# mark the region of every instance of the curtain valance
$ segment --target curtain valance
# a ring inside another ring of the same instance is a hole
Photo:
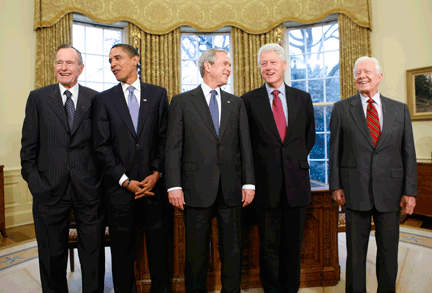
[[[122,21],[129,21],[148,33],[159,34],[165,34],[181,26],[191,26],[200,31],[213,31],[224,26],[232,26],[237,27],[248,33],[255,34],[267,32],[285,21],[293,21],[306,24],[316,22],[333,13],[343,13],[359,26],[371,29],[370,0],[35,0],[35,16],[34,29],[52,26],[68,13],[75,12],[80,13],[97,22],[107,24]]]

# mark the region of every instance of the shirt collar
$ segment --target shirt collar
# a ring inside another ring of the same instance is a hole
[[[372,98],[377,105],[381,105],[381,103],[380,92],[378,91]],[[360,93],[359,94],[361,98],[363,104],[364,103],[368,103],[366,102],[370,99],[369,98],[365,96]]]
[[[202,81],[201,86],[202,90],[205,97],[210,94],[210,92],[212,89],[207,85],[203,82]],[[215,89],[218,94],[219,98],[221,96],[220,91],[220,87],[218,87]]]
[[[140,92],[141,85],[139,79],[138,79],[130,85],[135,86],[134,87],[135,89],[136,90],[137,90],[139,94]],[[129,84],[122,82],[121,83],[121,84],[124,94],[125,92],[125,97],[128,91],[128,87],[130,86]]]
[[[64,93],[67,89],[68,90],[71,92],[72,96],[73,99],[77,100],[79,92],[79,85],[78,83],[73,86],[72,88],[68,89],[64,87],[60,82],[59,85],[61,95],[64,95]]]
[[[279,90],[279,93],[282,93],[284,97],[285,96],[286,96],[285,92],[286,88],[285,87],[285,83],[283,82],[279,88],[276,90]],[[270,96],[275,89],[271,88],[267,83],[265,83],[266,91],[267,89],[268,96]]]

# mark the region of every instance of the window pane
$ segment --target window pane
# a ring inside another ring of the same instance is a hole
[[[121,35],[122,37],[121,31],[115,30],[106,30],[105,28],[104,33],[104,55],[109,55],[110,49],[111,49],[113,45],[120,43],[121,43]]]
[[[324,107],[326,108],[326,132],[330,132],[330,124],[331,114],[333,107],[334,106],[328,106]]]
[[[197,66],[196,61],[185,61],[183,62],[182,63],[182,83],[188,84],[192,83],[193,84],[197,84],[198,82],[198,70]]]
[[[318,27],[317,27],[305,29],[305,37],[306,49],[308,53],[313,52],[322,52],[323,48],[322,31],[322,27],[320,26]]]
[[[339,76],[339,52],[335,51],[337,52],[332,52],[326,53],[324,54],[325,64],[325,69],[326,77],[334,77]]]
[[[293,81],[291,84],[292,87],[305,91],[307,91],[306,86],[306,81]]]
[[[335,50],[339,50],[339,39],[338,24],[330,24],[332,25],[327,25],[323,26],[324,36],[324,47],[325,51]]]
[[[87,67],[86,74],[86,81],[93,81],[102,82],[103,80],[103,56],[87,55],[86,62],[87,62],[85,67]]]
[[[111,70],[111,67],[108,61],[108,58],[104,57],[103,59],[104,71],[104,82],[109,83],[117,83],[117,81],[114,75]]]
[[[306,67],[304,57],[305,56],[301,55],[299,56],[294,56],[290,58],[290,66],[291,76],[291,80],[304,79],[306,78]]]
[[[324,85],[324,81],[320,79],[321,80],[310,80],[308,83],[308,91],[311,95],[313,104],[314,103],[319,102],[324,102],[324,98],[323,93],[324,95],[323,89]]]
[[[319,53],[318,54],[314,54],[308,55],[307,61],[308,65],[308,78],[322,78],[323,76],[323,54]]]
[[[188,59],[197,58],[197,51],[196,47],[197,43],[196,37],[193,35],[183,35],[181,38],[181,58],[184,59]]]
[[[99,92],[103,91],[104,89],[104,84],[102,83],[90,82],[86,82],[86,86],[91,88]]]
[[[316,180],[322,182],[326,182],[325,177],[325,162],[323,161],[310,161],[310,176],[312,180]]]
[[[323,132],[324,130],[324,106],[315,106],[314,108],[315,126],[315,130],[318,132]]]
[[[289,53],[290,55],[301,54],[305,53],[305,45],[303,33],[303,30],[293,30],[289,32]]]
[[[103,54],[103,44],[102,40],[103,36],[103,32],[101,28],[91,27],[86,27],[86,53],[99,54],[99,55]]]
[[[83,38],[85,32],[84,31],[84,27],[79,25],[75,25],[74,23],[73,28],[73,46],[82,53],[84,52],[85,48],[85,38]]]
[[[207,50],[211,48],[213,48],[212,37],[211,35],[199,35],[198,38],[198,43],[199,55],[200,55]]]
[[[221,36],[215,36],[214,39],[214,48],[225,49],[225,50],[229,50],[229,37],[227,35],[223,35]]]
[[[326,101],[329,102],[336,102],[340,100],[340,82],[339,78],[333,78],[329,79],[326,79]]]
[[[315,144],[313,148],[310,153],[310,159],[325,159],[325,149],[324,138],[325,140],[324,134],[317,134],[316,137]]]

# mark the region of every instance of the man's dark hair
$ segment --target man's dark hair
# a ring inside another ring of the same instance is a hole
[[[135,56],[138,56],[139,58],[140,59],[140,56],[138,50],[134,47],[128,44],[116,44],[112,46],[111,51],[113,48],[117,48],[119,47],[123,49],[128,55],[131,58]],[[139,63],[140,61],[139,59]]]

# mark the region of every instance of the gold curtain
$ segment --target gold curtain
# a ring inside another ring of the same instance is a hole
[[[351,18],[343,14],[338,14],[339,31],[340,39],[340,77],[341,99],[347,98],[357,93],[357,90],[354,82],[353,69],[354,63],[359,57],[366,56],[371,56],[370,28],[362,27],[353,22]]]
[[[174,95],[180,93],[181,90],[180,85],[181,80],[180,75],[181,66],[180,55],[180,29],[178,28],[166,34],[158,35],[147,33],[134,24],[129,23],[128,27],[129,31],[129,44],[139,49],[141,60],[141,66],[142,80],[148,83],[158,85],[166,88],[170,99]]]
[[[95,1],[73,0],[35,0],[35,19],[34,28],[51,26],[67,13],[74,12],[81,13],[99,23],[107,24],[122,21],[133,23],[148,33],[159,34],[164,34],[182,26],[191,26],[199,31],[208,32],[214,31],[224,26],[230,26],[237,27],[248,33],[259,34],[265,33],[282,23],[286,21],[293,21],[306,24],[312,24],[334,13],[342,13],[348,15],[360,26],[371,27],[371,21],[369,14],[370,0],[236,0],[124,0],[111,0]]]
[[[268,43],[280,43],[283,36],[283,26],[280,25],[266,33],[260,34],[250,34],[239,28],[233,27],[232,30],[232,44],[233,58],[234,80],[234,94],[239,96],[251,90],[259,87],[264,84],[257,61],[257,54],[260,47]]]
[[[57,47],[61,44],[65,43],[70,44],[72,41],[72,32],[73,14],[69,12],[51,27],[45,27],[36,29],[36,55],[35,88],[39,88],[50,84],[57,83],[54,67],[54,55]]]

